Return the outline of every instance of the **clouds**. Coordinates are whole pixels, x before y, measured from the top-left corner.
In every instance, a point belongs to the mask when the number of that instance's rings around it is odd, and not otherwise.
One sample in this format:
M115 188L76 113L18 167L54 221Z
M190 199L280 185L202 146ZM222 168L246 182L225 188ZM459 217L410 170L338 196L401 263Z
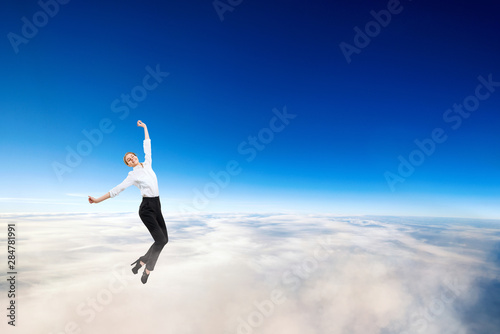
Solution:
M128 265L147 250L152 240L136 214L77 214L73 215L4 215L1 222L16 221L19 231L20 313L18 332L48 334L80 329L80 333L136 332L213 333L416 333L479 332L499 325L490 319L494 316L495 295L488 293L496 290L499 271L495 256L500 242L499 230L486 222L482 225L465 221L377 217L337 217L328 215L246 214L211 214L165 215L170 238L147 285L142 285ZM473 314L481 314L481 323Z

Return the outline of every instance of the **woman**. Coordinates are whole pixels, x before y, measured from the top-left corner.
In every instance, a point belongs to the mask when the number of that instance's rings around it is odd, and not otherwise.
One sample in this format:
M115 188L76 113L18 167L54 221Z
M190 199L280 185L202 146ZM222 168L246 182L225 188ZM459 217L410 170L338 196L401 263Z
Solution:
M137 126L144 128L145 138L143 144L145 156L145 163L140 163L135 153L127 152L123 158L126 165L133 168L124 181L99 198L89 197L89 203L98 203L110 198L117 196L123 190L132 185L136 186L140 189L143 199L139 209L139 215L144 224L152 235L154 242L145 255L141 257L133 263L132 273L136 274L141 267L145 265L141 280L144 285L146 283L151 272L154 268L160 253L168 241L168 235L165 222L162 215L157 178L152 168L151 149L151 142L146 124L138 120Z

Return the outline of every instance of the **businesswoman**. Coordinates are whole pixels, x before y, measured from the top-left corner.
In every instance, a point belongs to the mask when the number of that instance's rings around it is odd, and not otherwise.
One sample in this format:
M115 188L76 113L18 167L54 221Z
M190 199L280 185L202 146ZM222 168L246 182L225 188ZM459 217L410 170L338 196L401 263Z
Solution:
M162 215L157 178L152 168L151 147L151 142L146 124L139 120L136 125L144 129L145 138L143 144L145 156L145 161L140 163L135 153L127 152L123 159L126 165L133 168L124 181L112 189L107 193L97 199L89 195L88 199L89 203L98 203L116 196L128 187L134 185L138 187L143 197L139 210L139 216L149 231L154 240L154 242L145 255L130 265L136 265L131 269L135 275L141 267L145 265L141 280L144 285L146 283L150 274L154 269L158 258L163 248L168 243L168 235L165 222Z

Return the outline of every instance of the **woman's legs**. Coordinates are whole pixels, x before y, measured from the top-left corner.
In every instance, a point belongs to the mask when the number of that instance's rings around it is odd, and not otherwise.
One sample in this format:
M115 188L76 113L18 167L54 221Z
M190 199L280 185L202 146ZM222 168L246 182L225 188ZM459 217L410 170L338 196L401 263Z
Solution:
M141 262L146 263L146 269L150 271L154 270L155 265L160 254L163 248L168 242L168 235L165 222L161 212L161 206L159 198L143 198L140 208L139 213L141 219L149 231L154 240L154 242L145 255L140 258Z

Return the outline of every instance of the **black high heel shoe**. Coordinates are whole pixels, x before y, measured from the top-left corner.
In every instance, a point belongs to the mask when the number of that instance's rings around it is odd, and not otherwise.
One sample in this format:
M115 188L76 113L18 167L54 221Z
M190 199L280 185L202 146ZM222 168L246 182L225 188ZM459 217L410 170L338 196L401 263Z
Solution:
M144 269L141 279L141 281L143 284L147 284L146 283L149 277L149 274L146 273L146 269Z
M138 260L131 264L132 265L136 264L135 265L135 267L131 269L134 274L137 274L139 269L142 267L141 262L141 261L139 258Z

